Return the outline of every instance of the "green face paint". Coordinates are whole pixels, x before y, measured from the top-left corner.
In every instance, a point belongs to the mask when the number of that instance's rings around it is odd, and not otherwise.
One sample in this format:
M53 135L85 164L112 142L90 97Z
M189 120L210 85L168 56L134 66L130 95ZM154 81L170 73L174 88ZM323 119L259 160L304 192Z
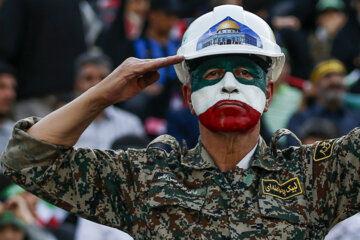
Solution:
M226 56L222 55L207 60L199 65L191 74L191 79L192 93L204 87L214 85L221 81L224 75L220 77L210 80L204 79L204 75L211 69L216 69L223 70L224 74L227 72L232 72L239 83L249 85L253 85L258 87L265 93L267 84L265 71L257 64L253 61L245 57L237 55L228 55ZM239 68L244 69L248 71L252 77L252 79L241 78L235 73Z

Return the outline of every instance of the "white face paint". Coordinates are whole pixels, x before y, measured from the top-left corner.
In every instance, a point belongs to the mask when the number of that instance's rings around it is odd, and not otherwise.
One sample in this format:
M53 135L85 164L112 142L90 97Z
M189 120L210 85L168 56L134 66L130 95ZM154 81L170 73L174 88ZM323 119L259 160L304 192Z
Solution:
M249 85L240 83L234 76L232 72L227 72L221 81L214 85L204 87L192 93L191 96L192 104L196 113L198 116L206 111L217 103L222 100L233 100L245 103L250 106L261 114L263 113L266 103L266 97L263 91L258 87L254 85Z

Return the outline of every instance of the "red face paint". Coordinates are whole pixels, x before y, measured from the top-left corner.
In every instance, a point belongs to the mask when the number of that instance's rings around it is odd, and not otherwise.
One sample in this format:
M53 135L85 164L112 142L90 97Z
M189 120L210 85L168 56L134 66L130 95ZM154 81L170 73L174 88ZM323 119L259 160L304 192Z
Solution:
M207 128L213 131L231 132L236 131L244 132L254 128L258 122L261 116L261 114L257 111L245 103L239 101L229 100L223 100L218 102L213 106L208 109L203 113L199 115L199 119L202 124Z

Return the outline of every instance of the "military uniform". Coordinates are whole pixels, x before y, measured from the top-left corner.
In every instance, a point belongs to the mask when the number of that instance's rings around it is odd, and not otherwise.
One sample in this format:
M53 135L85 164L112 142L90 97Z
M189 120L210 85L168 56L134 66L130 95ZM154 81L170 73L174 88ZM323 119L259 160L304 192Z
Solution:
M277 133L269 147L260 139L248 170L237 168L224 174L217 168L209 154L200 142L193 150L181 150L177 141L169 136L164 135L153 141L146 149L121 151L103 151L85 148L79 149L54 145L37 140L25 132L39 119L29 118L17 123L12 137L6 150L2 156L2 162L7 175L23 187L50 202L69 211L91 220L127 231L137 239L323 239L330 228L343 219L352 215L360 210L360 157L359 128L341 138L298 147L292 147L281 151L276 149L276 142L287 130L282 130Z

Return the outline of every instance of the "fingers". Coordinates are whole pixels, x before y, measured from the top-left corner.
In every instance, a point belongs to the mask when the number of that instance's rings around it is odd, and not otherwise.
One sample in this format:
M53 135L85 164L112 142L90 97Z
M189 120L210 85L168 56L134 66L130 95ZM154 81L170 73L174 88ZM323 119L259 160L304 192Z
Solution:
M143 69L146 71L155 71L161 68L166 67L182 62L184 59L184 57L182 56L168 56L170 57L166 57L154 59L147 59L144 63Z
M149 85L150 85L155 82L159 79L160 75L157 71L149 71L151 72L147 72L138 79L138 86L142 89L143 89Z

